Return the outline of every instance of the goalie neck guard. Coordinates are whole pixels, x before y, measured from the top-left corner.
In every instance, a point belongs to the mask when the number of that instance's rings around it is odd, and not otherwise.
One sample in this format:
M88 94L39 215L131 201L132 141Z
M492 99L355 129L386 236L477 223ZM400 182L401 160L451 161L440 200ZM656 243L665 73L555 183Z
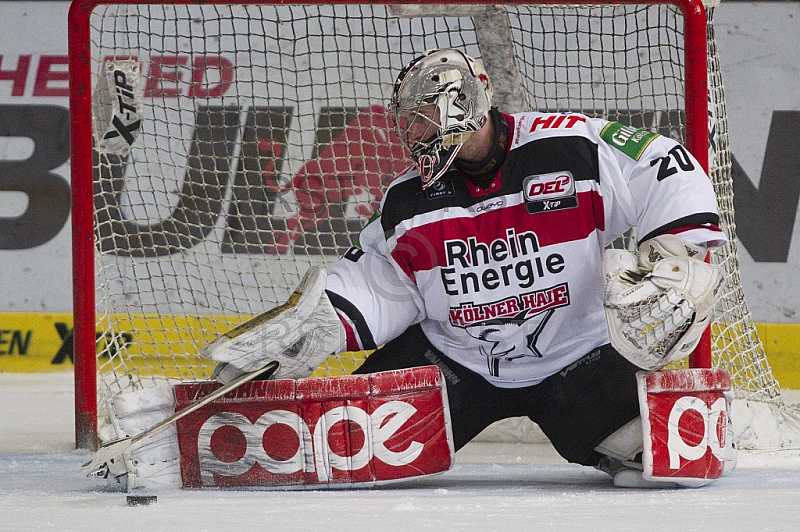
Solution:
M421 176L423 189L427 188L445 173L470 135L486 124L491 106L492 88L489 78L480 62L455 49L436 49L428 51L410 62L400 73L395 82L390 106L398 135L409 150L416 163Z

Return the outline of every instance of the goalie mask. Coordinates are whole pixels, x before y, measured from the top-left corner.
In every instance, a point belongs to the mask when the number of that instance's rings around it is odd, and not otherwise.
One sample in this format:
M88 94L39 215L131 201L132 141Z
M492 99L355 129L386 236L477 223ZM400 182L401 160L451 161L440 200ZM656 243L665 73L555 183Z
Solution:
M427 188L445 173L470 135L486 124L491 104L492 90L491 82L480 62L454 49L438 49L428 51L408 64L401 72L395 82L390 106L398 135L402 140L416 162L422 181L423 189Z

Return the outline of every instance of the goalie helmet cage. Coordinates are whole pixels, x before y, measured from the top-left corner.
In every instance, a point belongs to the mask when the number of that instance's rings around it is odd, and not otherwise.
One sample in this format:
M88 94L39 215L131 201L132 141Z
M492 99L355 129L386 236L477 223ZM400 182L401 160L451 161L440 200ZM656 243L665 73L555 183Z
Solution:
M425 49L453 46L483 60L495 85L495 103L505 110L570 110L619 121L678 138L711 173L730 243L711 258L725 266L729 281L704 351L690 361L698 367L719 366L731 372L738 397L765 404L770 412L787 412L747 309L738 275L726 115L712 25L713 5L706 11L699 0L532 2L418 2L396 3L240 1L234 5L212 0L74 0L69 13L70 96L72 153L76 446L90 449L113 436L104 422L105 400L116 394L157 383L208 379L213 364L197 355L199 345L286 299L308 266L331 264L346 251L377 205L387 182L410 161L392 129L385 106L398 70ZM352 372L365 353L349 353L329 358L317 375Z

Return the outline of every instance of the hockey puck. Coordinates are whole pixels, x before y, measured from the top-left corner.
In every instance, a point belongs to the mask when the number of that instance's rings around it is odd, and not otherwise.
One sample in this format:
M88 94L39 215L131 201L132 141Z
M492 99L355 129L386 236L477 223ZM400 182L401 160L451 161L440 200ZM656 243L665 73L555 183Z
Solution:
M157 496L153 495L147 496L140 496L128 495L126 500L128 506L145 506L153 504L157 502Z

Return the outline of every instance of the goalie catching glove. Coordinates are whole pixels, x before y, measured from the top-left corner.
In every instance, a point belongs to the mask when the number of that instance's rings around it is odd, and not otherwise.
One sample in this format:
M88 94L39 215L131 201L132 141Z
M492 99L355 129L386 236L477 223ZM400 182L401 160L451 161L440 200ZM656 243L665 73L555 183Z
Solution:
M625 250L613 249L606 251L605 260L607 283L604 303L611 343L624 357L639 367L649 370L657 370L676 360L686 357L694 350L709 323L724 279L721 267L703 262L704 251L673 235L660 235L641 244L638 256Z
M246 322L202 347L200 353L218 363L212 378L226 384L243 373L250 373L275 360L280 364L274 378L282 379L307 377L329 356L340 349L345 341L345 330L325 291L327 271L318 267L310 267L298 287L284 304L274 308Z

